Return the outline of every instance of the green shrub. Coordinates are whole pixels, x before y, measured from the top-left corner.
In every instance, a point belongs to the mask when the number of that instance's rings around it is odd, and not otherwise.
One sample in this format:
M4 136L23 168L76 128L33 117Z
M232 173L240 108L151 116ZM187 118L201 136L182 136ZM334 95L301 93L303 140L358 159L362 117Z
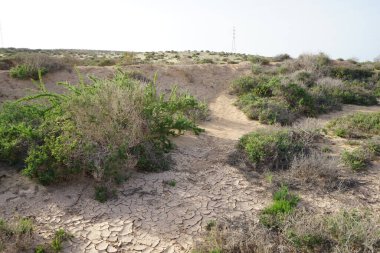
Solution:
M199 60L198 63L203 64L213 64L214 62L214 60L210 58L206 58Z
M21 219L20 219L17 225L17 227L16 229L18 233L23 234L30 234L32 232L33 228L33 224L31 220L27 218L23 218Z
M274 170L287 168L295 155L308 150L308 144L303 141L303 133L292 130L261 130L244 135L239 141L239 149L243 151L247 156L250 162L258 168L266 164L268 168Z
M72 235L68 233L64 230L62 229L60 229L56 231L52 240L51 245L52 250L57 253L61 251L62 249L62 243L73 237Z
M99 186L95 187L95 200L100 201L98 202L103 203L105 202L109 199L111 194L106 186Z
M81 83L76 86L64 83L69 91L64 95L48 92L41 81L40 85L41 91L37 94L12 103L6 103L0 111L0 158L9 160L13 162L25 159L26 167L22 173L37 179L42 183L47 184L57 180L64 179L75 173L81 172L90 174L99 179L109 179L119 175L128 168L128 164L134 164L133 160L156 162L160 170L163 166L164 155L172 146L169 137L179 135L188 130L198 134L203 130L196 125L195 121L205 116L206 106L198 101L191 95L179 92L174 87L169 95L158 94L154 83L141 85L139 81L132 79L125 72L116 72L114 79L92 79L92 83L88 85ZM140 162L137 167L144 169L146 162ZM138 147L143 147L143 151L135 152ZM152 148L156 150L152 159ZM147 169L152 169L150 164ZM14 108L20 109L14 112Z
M380 222L379 217L365 211L351 210L345 210L327 216L313 215L306 212L305 211L291 215L287 218L286 224L282 232L295 247L297 251L306 252L374 252L380 249Z
M380 135L380 113L354 113L356 114L341 117L331 121L326 127L331 130L334 134L340 137L347 138L360 138L373 136Z
M357 148L356 150L350 151L345 150L342 154L342 159L345 165L351 168L352 170L357 171L365 169L370 163L371 159L371 155L368 151L368 150L361 148Z
M284 99L288 104L291 109L297 112L307 116L312 116L316 114L315 110L314 101L313 97L302 87L296 84L291 83L283 85L280 85L276 95Z
M36 127L42 124L42 117L47 107L40 105L42 106L27 104L23 105L19 103L11 102L4 102L0 108L1 111L0 116L0 160L8 162L12 164L23 162L27 155L28 148L33 145L36 141L43 137L36 131Z
M37 80L39 76L39 70L43 76L45 73L46 75L47 71L45 68L38 69L33 66L22 64L23 65L18 65L10 69L10 76L14 78L21 79L27 79L31 78Z
M240 95L249 92L257 85L258 81L258 80L253 77L249 76L245 76L237 79L232 82L231 87L230 89L232 94L235 94Z
M317 79L315 73L308 71L298 71L294 73L295 82L296 80L298 84L299 83L307 87L310 87L314 85Z
M334 77L345 80L365 80L369 78L374 74L373 70L369 69L365 69L356 67L336 66L330 69L331 76Z
M311 88L310 89L310 95L313 97L315 110L318 114L325 113L335 110L337 110L341 109L342 101L342 99L335 95L335 89L330 87L322 86L317 85Z
M289 193L288 187L283 185L280 189L275 192L273 196L273 203L269 206L265 208L262 212L260 216L260 222L264 224L265 226L270 227L277 227L283 222L286 217L286 215L293 211L296 206L301 199L296 195Z
M343 104L368 105L367 106L371 105L375 105L378 104L376 96L373 92L364 89L360 87L351 87L347 86L342 89L335 89L334 91L334 95L341 100Z
M164 181L164 183L172 187L175 187L177 183L176 180L172 179L173 180Z
M375 156L380 156L380 137L378 136L377 136L370 139L363 144L363 147L366 149Z
M345 165L356 171L361 170L366 168L376 156L380 155L380 139L377 137L371 139L366 141L354 150L350 151L345 150L342 154L342 159Z
M45 253L46 252L44 246L40 245L39 245L35 248L34 253Z
M254 55L252 56L248 56L248 61L249 61L254 64L267 65L270 63L268 59L262 56Z
M55 57L50 56L46 54L38 53L18 53L11 59L15 66L10 69L10 76L14 78L23 79L27 79L31 78L37 80L39 76L38 72L40 71L42 75L52 72L64 69L69 69L69 65L63 61L66 59L62 59Z
M277 55L273 57L272 56L272 61L276 62L280 62L291 59L291 57L287 54L281 54Z
M333 244L336 252L370 252L380 249L380 219L369 212L354 210L352 211L342 211L334 215L326 217L324 227L326 232Z
M22 218L12 221L7 221L0 218L0 252L24 252L29 249L33 248L34 241L32 240L34 235L33 232L33 223L31 219L27 218Z
M233 81L230 89L232 94L243 95L252 92L253 95L260 97L268 97L272 96L272 94L273 90L277 87L279 83L279 79L275 78L271 78L265 75L260 75L258 76L253 76L255 77L248 76L242 77L237 79Z

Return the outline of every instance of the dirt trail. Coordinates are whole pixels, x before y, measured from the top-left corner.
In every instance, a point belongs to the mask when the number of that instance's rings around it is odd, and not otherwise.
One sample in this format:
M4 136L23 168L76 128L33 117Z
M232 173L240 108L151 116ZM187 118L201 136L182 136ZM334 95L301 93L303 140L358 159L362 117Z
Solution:
M160 70L167 73L159 79L163 90L167 83L179 80L182 87L209 102L210 120L201 124L207 131L199 136L187 135L174 139L177 147L172 154L175 164L172 170L159 173L135 173L118 190L118 198L102 204L94 200L91 181L80 181L52 187L39 186L9 169L0 170L5 177L0 178L0 216L10 217L15 215L35 217L38 231L45 237L50 236L50 229L64 228L73 234L75 238L64 245L65 252L189 252L195 240L202 232L209 221L222 219L237 220L243 216L250 219L257 219L257 214L271 200L265 180L253 173L249 175L238 168L230 165L227 161L239 137L262 126L258 123L248 120L245 115L233 105L234 98L226 93L227 88L231 79L250 70L243 66L211 67L209 74L203 73L205 66L170 66ZM164 182L170 180L176 180L176 186L172 187ZM141 69L146 73L151 73L153 66Z

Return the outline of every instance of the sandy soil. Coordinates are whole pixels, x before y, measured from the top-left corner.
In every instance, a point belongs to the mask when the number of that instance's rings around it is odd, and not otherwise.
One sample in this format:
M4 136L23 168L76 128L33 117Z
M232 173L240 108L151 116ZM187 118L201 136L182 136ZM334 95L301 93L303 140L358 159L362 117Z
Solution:
M34 217L38 231L42 237L50 237L52 229L63 228L74 234L74 239L66 243L64 252L189 252L195 240L200 236L208 221L225 219L229 220L250 219L255 220L259 211L271 201L270 185L262 175L233 166L228 161L228 156L233 153L239 136L264 126L256 122L250 121L233 104L234 98L226 93L230 80L250 71L249 65L234 65L143 66L134 68L150 76L158 70L160 88L164 90L171 84L176 83L210 104L210 119L201 124L207 131L199 136L187 135L175 139L177 147L172 153L175 164L172 170L159 173L134 173L128 181L118 188L118 198L102 204L94 200L92 182L85 179L48 187L40 186L16 173L13 169L4 166L0 168L0 216L9 217L20 215ZM367 207L380 212L380 170L378 165L359 177L363 184L352 191L320 195L316 192L302 192L303 203L328 212L347 207ZM25 93L24 87L31 87L31 83L10 81L5 72L0 72L1 91L6 98L16 98ZM320 117L323 122L340 115L365 110L380 111L380 107L370 107L348 106L341 111ZM76 81L76 77L71 73L57 73L46 77L45 81L51 88L53 82L60 80ZM112 72L112 68L82 68L81 73L95 73L100 76L109 76ZM163 182L174 179L177 183L174 188Z

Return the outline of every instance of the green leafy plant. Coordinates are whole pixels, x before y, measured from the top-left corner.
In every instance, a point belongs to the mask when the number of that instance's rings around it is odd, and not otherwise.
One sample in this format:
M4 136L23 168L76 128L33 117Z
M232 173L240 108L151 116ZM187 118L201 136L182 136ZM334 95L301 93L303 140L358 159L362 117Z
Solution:
M42 76L43 75L47 73L47 70L44 68L38 69L33 66L22 64L23 65L18 65L10 69L10 76L14 78L21 79L27 79L31 78L34 79L38 79L38 71L41 71Z
M54 253L55 252L60 252L62 249L62 244L63 242L68 240L73 237L72 235L68 233L65 230L61 229L60 229L55 232L55 233L51 243L51 247Z
M45 184L68 178L74 174L82 173L91 174L97 179L104 180L120 177L128 164L137 164L138 169L157 170L164 169L170 163L166 154L173 146L170 137L180 135L187 131L191 131L198 135L204 130L197 126L196 121L204 118L207 112L206 104L200 102L188 93L181 93L175 86L168 95L158 93L155 82L142 85L139 80L131 78L128 73L118 71L112 79L100 79L92 78L90 85L81 82L77 85L72 85L68 83L59 83L69 89L64 95L48 91L41 80L38 84L40 92L14 102L5 103L0 110L0 159L14 163L25 162L26 166L23 173Z
M299 196L290 193L287 186L282 185L280 189L276 191L273 195L273 203L269 206L265 208L262 212L260 216L260 222L264 224L265 226L270 227L278 227L284 220L287 215L294 210L300 200Z
M164 183L172 187L175 187L177 183L176 180L172 179L172 180L165 181Z
M308 150L308 145L302 141L302 133L291 130L261 130L244 135L239 142L239 147L247 156L250 162L251 162L258 168L263 165L267 165L270 169L275 170L287 168L295 155Z
M349 167L353 170L358 171L364 169L369 165L371 160L370 158L370 154L365 149L361 148L357 148L356 150L350 151L345 150L342 154L342 159L345 165Z
M345 138L363 138L370 137L376 135L380 135L380 113L357 113L350 115L341 117L331 121L326 127L333 132L337 136Z

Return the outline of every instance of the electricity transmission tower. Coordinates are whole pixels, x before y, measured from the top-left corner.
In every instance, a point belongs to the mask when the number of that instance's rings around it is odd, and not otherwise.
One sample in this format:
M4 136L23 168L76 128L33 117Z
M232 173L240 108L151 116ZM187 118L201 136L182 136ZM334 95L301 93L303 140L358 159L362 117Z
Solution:
M232 46L232 53L236 53L236 30L234 25L233 27L233 31Z

